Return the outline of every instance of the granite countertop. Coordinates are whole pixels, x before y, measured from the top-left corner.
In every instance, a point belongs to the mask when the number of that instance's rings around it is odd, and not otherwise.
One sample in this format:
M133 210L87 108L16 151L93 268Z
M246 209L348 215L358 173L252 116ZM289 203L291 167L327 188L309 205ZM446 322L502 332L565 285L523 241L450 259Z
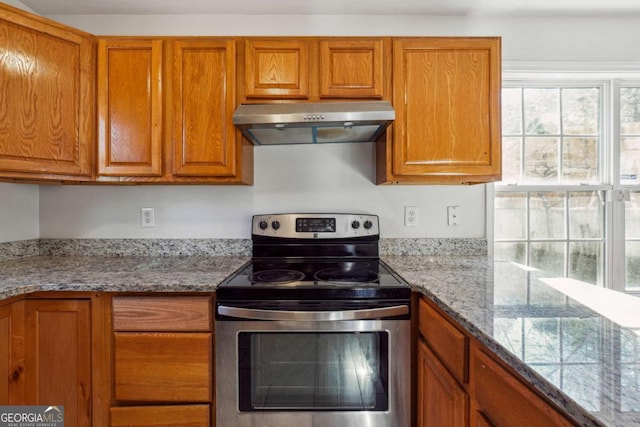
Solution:
M93 256L73 256L65 257L37 256L16 260L0 262L0 299L38 291L134 291L169 292L214 291L220 283L251 259L247 256L183 256L149 257L137 256L125 257Z
M492 261L485 256L403 256L382 256L384 262L412 285L412 289L429 297L473 335L519 372L536 388L564 409L583 426L640 426L640 299L575 281L545 277L544 273L507 262ZM42 255L0 262L0 299L38 291L142 291L169 292L214 291L222 281L245 265L251 257L242 254L233 256L58 256Z
M494 261L482 256L384 256L383 260L418 291L429 297L473 335L526 378L536 388L569 413L582 426L640 426L640 298L605 289L570 279L547 277L544 272L504 261Z

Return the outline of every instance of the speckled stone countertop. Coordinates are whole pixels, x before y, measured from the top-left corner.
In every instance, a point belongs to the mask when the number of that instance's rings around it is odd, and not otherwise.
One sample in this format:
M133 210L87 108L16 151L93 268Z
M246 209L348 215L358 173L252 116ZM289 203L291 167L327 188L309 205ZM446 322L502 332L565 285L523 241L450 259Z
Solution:
M411 284L413 289L429 297L473 335L526 378L532 385L569 413L582 426L610 426L621 427L640 426L640 299L573 280L547 277L543 272L507 262L494 261L482 256L382 256L383 261Z
M37 256L16 260L0 262L0 299L38 291L104 291L169 292L214 291L218 284L245 264L251 258L246 256L214 256L210 257L198 256L145 257L73 256L65 257Z

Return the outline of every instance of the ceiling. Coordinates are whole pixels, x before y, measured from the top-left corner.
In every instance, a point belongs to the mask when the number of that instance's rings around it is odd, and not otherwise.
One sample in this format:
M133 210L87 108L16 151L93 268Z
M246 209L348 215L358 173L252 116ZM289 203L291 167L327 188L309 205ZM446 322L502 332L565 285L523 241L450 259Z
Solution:
M167 14L172 15L191 14L304 15L312 14L319 15L412 15L419 14L432 15L487 16L558 15L563 16L640 15L640 1L636 0L269 0L98 0L21 0L21 2L36 12L43 15L60 15Z

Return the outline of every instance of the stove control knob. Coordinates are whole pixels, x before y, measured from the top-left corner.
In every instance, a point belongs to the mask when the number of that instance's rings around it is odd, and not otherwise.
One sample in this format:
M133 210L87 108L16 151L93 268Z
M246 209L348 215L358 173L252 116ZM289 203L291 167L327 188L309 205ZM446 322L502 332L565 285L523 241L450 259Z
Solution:
M268 225L268 222L265 220L261 220L259 223L259 228L263 230L267 229Z
M353 222L352 220L351 227L354 229L358 229L360 226L360 222L356 220L354 220Z
M278 230L280 228L280 224L279 221L275 220L273 221L272 221L271 225L274 230Z
M368 230L369 229L371 228L373 224L372 223L371 221L367 220L364 223L364 228Z

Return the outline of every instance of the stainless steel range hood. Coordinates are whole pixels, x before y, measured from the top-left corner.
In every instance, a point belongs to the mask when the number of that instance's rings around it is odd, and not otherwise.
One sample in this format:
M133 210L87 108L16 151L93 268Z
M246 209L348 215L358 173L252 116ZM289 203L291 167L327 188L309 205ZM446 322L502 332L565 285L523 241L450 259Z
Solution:
M366 142L375 141L395 118L395 111L388 101L357 101L352 102L269 104L243 104L238 107L233 116L233 122L254 145L273 145L325 143Z

